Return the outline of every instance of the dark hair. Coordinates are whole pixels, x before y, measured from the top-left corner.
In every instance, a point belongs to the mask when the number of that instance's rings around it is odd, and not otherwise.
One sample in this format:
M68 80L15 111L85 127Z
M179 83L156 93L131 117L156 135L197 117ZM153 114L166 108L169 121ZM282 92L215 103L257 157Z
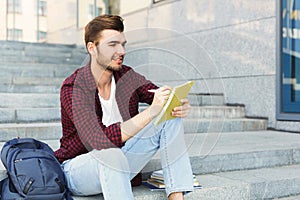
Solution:
M98 40L101 36L101 31L108 29L116 30L117 31L122 32L124 31L124 27L123 20L120 16L114 15L102 15L98 16L88 23L85 27L85 43L87 46L88 42L95 42L95 45L98 45Z

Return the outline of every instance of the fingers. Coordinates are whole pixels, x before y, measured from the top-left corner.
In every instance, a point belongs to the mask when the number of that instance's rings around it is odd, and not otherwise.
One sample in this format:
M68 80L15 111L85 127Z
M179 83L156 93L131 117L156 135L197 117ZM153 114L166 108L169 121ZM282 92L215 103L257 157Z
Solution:
M182 118L187 116L189 114L191 107L189 103L188 99L183 99L181 100L182 104L183 105L174 108L172 112L172 116L177 117L182 117Z
M164 86L162 87L161 87L155 91L155 94L168 95L169 95L172 88L171 88L168 86Z
M155 91L155 96L154 98L158 99L162 104L165 103L165 102L168 98L170 94L171 88L168 86L164 86L162 87L161 87Z
M165 103L169 97L171 89L171 88L167 86L163 86L156 90L155 91L155 92L152 104L151 105L151 115L155 116L159 114L159 113L163 107Z

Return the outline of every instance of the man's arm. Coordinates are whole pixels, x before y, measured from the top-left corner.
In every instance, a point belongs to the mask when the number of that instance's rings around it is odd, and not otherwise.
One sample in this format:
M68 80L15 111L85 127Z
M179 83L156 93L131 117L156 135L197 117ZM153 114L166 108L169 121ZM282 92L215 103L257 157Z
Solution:
M154 117L158 115L165 103L169 96L171 88L167 86L165 86L156 90L152 103L148 108L143 111L132 118L120 124L121 128L121 132L122 142L124 142L135 135L136 134L150 122Z

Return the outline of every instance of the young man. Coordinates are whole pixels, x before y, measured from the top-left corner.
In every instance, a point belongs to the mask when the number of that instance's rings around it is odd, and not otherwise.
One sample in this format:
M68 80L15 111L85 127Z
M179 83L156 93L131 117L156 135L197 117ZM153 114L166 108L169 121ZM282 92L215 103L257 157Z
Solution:
M126 40L123 31L123 20L120 16L103 15L95 18L85 27L85 41L87 50L90 55L90 62L85 66L76 70L73 74L64 81L61 90L61 112L63 135L60 141L62 146L54 153L63 166L69 188L73 195L92 195L103 193L105 200L130 200L134 199L131 187L130 180L137 175L155 154L159 149L163 169L167 195L169 199L183 199L183 192L192 191L193 187L192 171L183 136L184 132L181 118L189 114L190 106L187 99L182 99L182 106L175 108L172 114L178 118L164 122L157 126L153 126L152 119L159 114L170 92L170 87L166 86L159 88L151 82L128 66L123 65ZM149 103L149 107L140 113L138 111L139 102ZM147 90L156 89L154 93Z

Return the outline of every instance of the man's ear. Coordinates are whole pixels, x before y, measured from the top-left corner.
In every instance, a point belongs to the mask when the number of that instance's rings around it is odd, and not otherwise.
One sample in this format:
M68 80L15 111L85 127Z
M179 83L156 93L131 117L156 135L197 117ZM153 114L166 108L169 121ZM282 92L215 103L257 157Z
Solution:
M92 42L88 42L87 45L87 49L90 54L93 55L96 53L96 47L94 43Z

